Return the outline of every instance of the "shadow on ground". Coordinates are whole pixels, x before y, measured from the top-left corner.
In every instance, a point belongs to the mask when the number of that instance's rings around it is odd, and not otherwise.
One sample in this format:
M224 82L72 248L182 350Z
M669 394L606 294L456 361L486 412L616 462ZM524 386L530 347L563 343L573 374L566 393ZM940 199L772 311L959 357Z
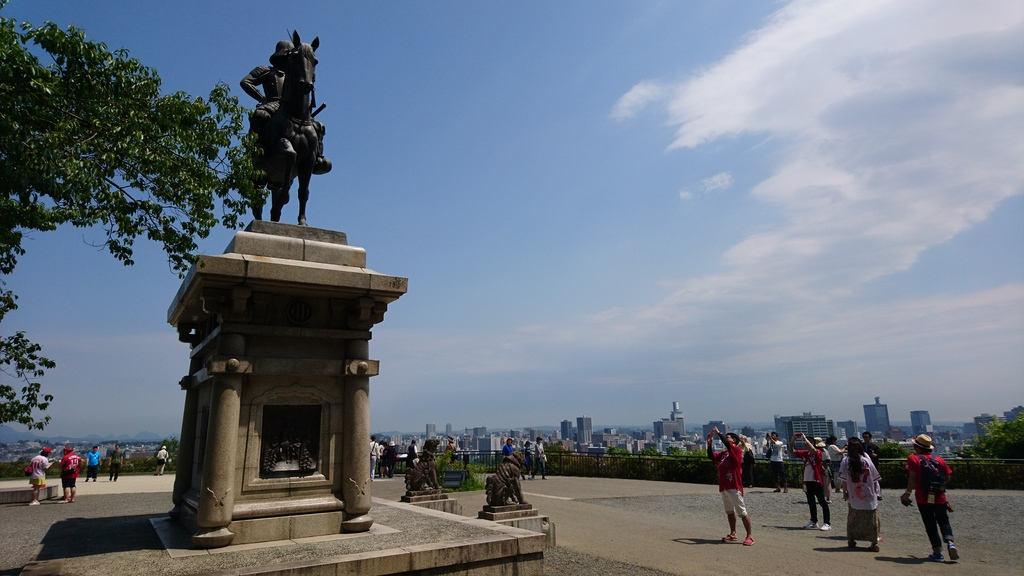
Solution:
M163 550L162 545L150 522L154 515L139 515L135 516L99 518L70 518L53 524L42 539L40 551L36 559L42 561L57 559L66 559L101 554L143 550Z

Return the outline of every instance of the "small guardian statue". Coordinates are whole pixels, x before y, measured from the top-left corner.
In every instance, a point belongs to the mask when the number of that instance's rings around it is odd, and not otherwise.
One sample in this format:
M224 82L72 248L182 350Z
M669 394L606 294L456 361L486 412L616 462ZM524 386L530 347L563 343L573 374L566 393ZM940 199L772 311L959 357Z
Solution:
M518 450L504 457L495 474L487 477L485 487L487 506L503 506L515 504L528 504L523 498L520 484L521 470L525 464L525 455Z
M436 471L435 458L439 443L439 439L433 438L425 441L423 449L418 462L415 466L407 471L405 478L407 493L417 492L427 490L441 490Z

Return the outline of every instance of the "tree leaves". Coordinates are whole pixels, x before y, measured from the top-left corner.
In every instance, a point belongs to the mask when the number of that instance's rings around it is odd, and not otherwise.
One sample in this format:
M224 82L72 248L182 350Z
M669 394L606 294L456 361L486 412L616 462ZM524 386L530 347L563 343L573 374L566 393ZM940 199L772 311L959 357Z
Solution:
M263 191L256 191L251 160L255 142L242 135L247 113L222 82L203 99L181 92L163 94L159 75L123 50L111 52L105 44L86 41L84 32L72 26L64 30L49 22L38 27L0 16L0 275L12 274L23 251L22 240L26 231L49 231L63 225L98 228L105 233L104 247L114 258L130 266L135 242L140 236L162 245L171 267L182 276L194 261L198 238L204 238L218 225L237 227L253 203L263 204ZM39 395L39 384L31 382L53 363L38 354L41 349L20 333L0 339L0 362L26 383L18 400L12 385L0 384L0 422L15 421L42 427L30 418L32 408L45 409L51 397ZM4 290L8 305L0 313L14 309L14 295ZM36 54L43 54L49 61L43 64ZM221 215L214 214L219 202Z

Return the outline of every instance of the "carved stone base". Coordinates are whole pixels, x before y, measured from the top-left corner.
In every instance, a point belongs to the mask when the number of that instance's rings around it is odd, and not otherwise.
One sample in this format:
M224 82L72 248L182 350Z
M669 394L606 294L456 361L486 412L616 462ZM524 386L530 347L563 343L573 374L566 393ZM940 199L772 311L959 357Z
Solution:
M411 503L420 502L430 500L448 499L448 497L441 489L430 489L429 490L409 491L401 498L401 501Z
M538 515L531 504L513 504L511 505L495 506L485 505L482 510L478 513L478 518L494 521L501 521Z

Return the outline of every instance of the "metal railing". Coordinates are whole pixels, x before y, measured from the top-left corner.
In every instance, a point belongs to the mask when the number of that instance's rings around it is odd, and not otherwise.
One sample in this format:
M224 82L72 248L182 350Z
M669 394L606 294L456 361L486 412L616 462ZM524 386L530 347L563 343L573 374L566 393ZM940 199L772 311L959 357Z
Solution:
M548 452L547 457L547 474L588 477L598 477L717 484L717 471L706 456L696 453L682 457L623 455L603 455L563 452ZM952 489L1024 489L1024 459L957 459L951 458L946 460L953 472L947 486ZM904 459L882 459L879 464L883 488L905 488L907 480ZM494 471L502 459L500 451L465 451L455 454L460 467L470 462L489 473ZM775 486L767 459L754 462L754 485L762 487ZM789 485L800 486L802 477L802 462L792 459L784 462Z

